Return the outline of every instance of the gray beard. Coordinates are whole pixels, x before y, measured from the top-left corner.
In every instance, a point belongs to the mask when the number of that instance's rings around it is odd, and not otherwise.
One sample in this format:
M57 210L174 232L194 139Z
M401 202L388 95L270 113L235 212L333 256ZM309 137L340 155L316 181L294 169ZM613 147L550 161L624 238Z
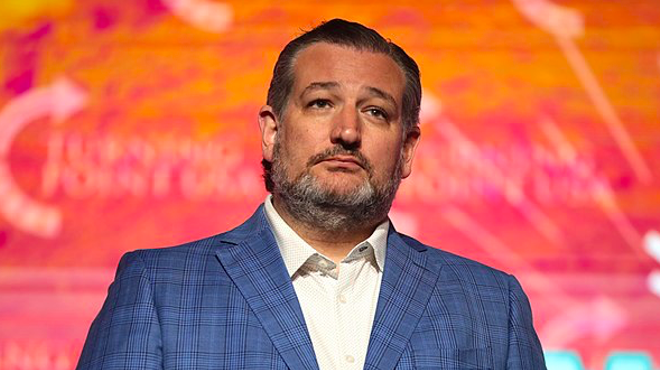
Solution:
M289 179L287 165L281 161L279 143L275 142L272 165L272 180L274 185L273 194L281 199L286 211L299 222L311 228L318 229L328 232L349 231L356 228L368 225L375 225L385 219L390 209L401 180L401 171L402 157L398 159L394 172L389 180L380 186L373 183L371 167L366 159L358 152L346 150L339 146L318 155L311 159L307 166L307 170L293 180ZM319 159L339 154L350 154L361 160L369 175L368 180L350 192L341 194L329 189L323 188L311 174L309 168Z

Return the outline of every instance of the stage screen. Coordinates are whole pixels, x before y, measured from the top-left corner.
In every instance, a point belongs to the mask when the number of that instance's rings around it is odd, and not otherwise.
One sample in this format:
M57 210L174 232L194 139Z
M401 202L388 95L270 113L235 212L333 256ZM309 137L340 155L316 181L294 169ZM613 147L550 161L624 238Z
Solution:
M360 22L398 43L420 64L423 88L420 143L411 176L404 180L390 215L396 228L433 246L477 260L516 275L530 297L535 324L552 370L609 368L660 369L660 2L651 0L539 0L337 1L101 0L1 0L0 9L0 370L73 369L91 322L101 306L121 255L130 250L171 246L225 231L242 222L264 201L258 116L278 53L289 40L324 20L343 18Z

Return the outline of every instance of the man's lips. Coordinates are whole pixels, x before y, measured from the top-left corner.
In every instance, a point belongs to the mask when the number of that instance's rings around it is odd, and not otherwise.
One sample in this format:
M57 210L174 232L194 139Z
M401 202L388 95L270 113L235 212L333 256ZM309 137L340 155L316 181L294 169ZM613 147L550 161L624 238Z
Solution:
M325 158L319 162L326 162L333 165L341 167L357 167L364 168L363 164L356 158L352 156L334 156Z
M363 154L356 150L354 151L349 151L338 145L313 156L309 159L307 165L309 168L326 161L325 167L326 166L340 170L343 169L351 171L362 169L371 175L372 169L371 165Z

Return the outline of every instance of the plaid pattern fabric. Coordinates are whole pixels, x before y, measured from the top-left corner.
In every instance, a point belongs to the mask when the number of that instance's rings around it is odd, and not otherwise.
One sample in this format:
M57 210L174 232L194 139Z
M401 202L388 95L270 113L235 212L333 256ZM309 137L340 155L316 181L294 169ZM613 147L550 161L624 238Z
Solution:
M318 367L303 316L287 271L261 208L249 220L230 232L177 247L127 253L122 259L101 311L91 326L77 369L109 370L114 369L314 369ZM415 240L399 234L390 228L384 275L364 369L475 369L544 370L545 366L540 344L532 325L531 311L527 299L515 278L475 262L425 246Z

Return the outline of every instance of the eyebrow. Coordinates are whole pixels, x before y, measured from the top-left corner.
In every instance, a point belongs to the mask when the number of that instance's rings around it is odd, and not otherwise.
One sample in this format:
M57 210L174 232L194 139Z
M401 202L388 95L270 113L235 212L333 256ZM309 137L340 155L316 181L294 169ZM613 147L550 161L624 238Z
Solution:
M311 91L318 90L327 90L339 88L339 86L340 86L338 82L314 82L305 87L305 89L301 92L300 97L302 98L303 96Z
M366 88L371 94L388 101L394 106L398 106L397 102L396 101L392 95L380 89L373 87L366 87Z

